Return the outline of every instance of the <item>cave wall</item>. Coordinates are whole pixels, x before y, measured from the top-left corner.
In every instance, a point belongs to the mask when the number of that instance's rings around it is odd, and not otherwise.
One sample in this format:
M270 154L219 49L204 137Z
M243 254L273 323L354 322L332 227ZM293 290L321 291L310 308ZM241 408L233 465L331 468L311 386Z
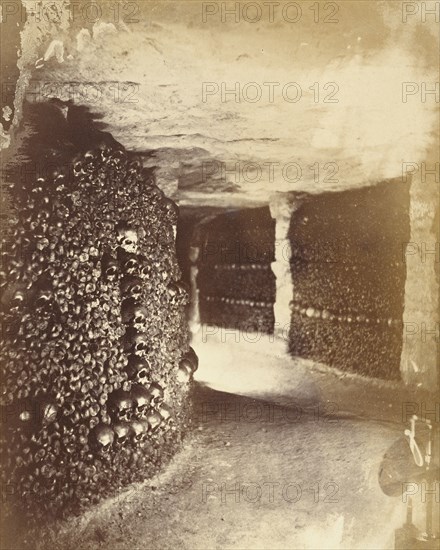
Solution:
M402 252L404 244L409 241L409 184L396 178L365 189L325 194L303 198L300 207L293 213L289 231L291 250L290 264L293 284L293 294L289 346L290 352L294 355L313 359L340 369L376 377L391 379L400 378L404 297L406 274L405 258Z
M237 199L266 201L275 190L286 192L301 190L317 192L364 186L401 173L402 161L423 162L429 145L438 145L433 137L437 126L435 94L424 99L423 84L420 91L402 103L402 82L425 83L428 90L437 79L438 27L432 14L421 23L421 10L402 25L401 6L394 2L370 3L350 1L340 6L339 33L334 33L334 25L316 25L311 10L300 19L301 33L292 33L292 24L279 16L273 24L264 18L257 26L242 19L237 24L232 16L222 23L220 12L202 21L204 2L139 2L136 17L129 18L130 5L122 8L117 19L110 3L100 0L94 2L100 15L96 20L85 17L79 6L63 0L37 20L32 14L36 2L24 0L5 19L5 25L24 25L20 35L19 77L14 102L14 117L21 117L21 103L28 95L70 99L99 113L112 135L129 150L143 154L150 151L149 163L160 173L159 184L169 197L173 192L194 201L194 193L204 194L207 205L214 194L235 207ZM322 89L318 103L308 88L317 81L320 89L327 83L338 83L337 103L326 102ZM294 78L303 91L303 98L295 104L284 100L280 89ZM261 103L246 102L242 88L255 81L263 91ZM303 177L296 181L285 175L283 169L290 160L299 163ZM239 83L240 95L222 100L219 76L228 89ZM201 83L217 82L219 90L204 102ZM280 86L272 105L265 82L278 82ZM336 178L328 177L324 165L337 162L339 170ZM248 163L261 169L261 178L247 172ZM258 117L260 106L272 111L270 117ZM309 167L317 162L321 169L319 178Z
M404 176L411 180L410 195L411 204L410 213L411 229L409 241L403 251L406 265L405 304L403 315L404 324L402 332L403 342L401 361L401 371L403 380L414 387L422 387L431 391L438 391L440 380L440 234L439 208L440 204L440 150L434 146L429 152L426 163L411 163L410 172Z

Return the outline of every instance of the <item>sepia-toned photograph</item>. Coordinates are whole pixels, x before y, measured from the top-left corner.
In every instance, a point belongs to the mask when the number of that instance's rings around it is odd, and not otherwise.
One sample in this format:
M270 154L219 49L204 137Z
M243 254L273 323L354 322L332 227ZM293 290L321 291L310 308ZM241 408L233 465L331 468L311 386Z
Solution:
M0 383L1 550L440 550L440 2L435 0L225 0L0 0L0 172L1 288Z

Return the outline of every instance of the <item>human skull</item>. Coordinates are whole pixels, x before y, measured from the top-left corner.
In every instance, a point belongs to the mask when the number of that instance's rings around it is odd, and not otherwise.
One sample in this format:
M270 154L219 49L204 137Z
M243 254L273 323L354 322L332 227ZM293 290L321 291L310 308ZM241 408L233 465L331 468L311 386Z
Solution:
M125 444L129 435L130 431L130 427L129 423L125 422L116 422L113 426L113 428L115 436L115 442L118 446L123 447Z
M123 296L128 298L132 298L135 300L139 300L142 295L142 281L140 278L129 275L128 277L124 277L121 284L121 291Z
M170 302L173 306L176 302L177 304L178 293L178 289L176 284L175 283L171 283L168 287L168 293L170 297Z
M114 433L113 429L109 426L101 423L96 426L90 433L89 440L92 448L94 448L100 454L107 454L109 451L114 440Z
M179 364L179 367L183 367L188 370L191 374L193 371L193 369L194 365L188 357L186 354L185 356L183 356Z
M153 382L150 386L149 389L153 397L151 401L152 406L156 408L163 402L164 395L164 391L162 387L157 383Z
M148 431L150 433L154 433L159 427L161 423L162 419L159 413L153 410L150 410L147 415L146 419L148 423L149 426Z
M39 420L43 426L50 424L56 420L58 412L58 407L55 402L55 401L49 398L43 398L38 402L39 412Z
M79 176L81 174L85 174L84 165L82 161L78 160L75 163L74 161L73 170L75 176Z
M11 312L18 312L23 305L24 305L26 297L26 294L24 288L22 288L15 291L11 299L10 308Z
M84 154L83 161L84 165L88 167L92 168L93 166L96 162L98 157L98 154L91 150L89 150Z
M192 365L192 372L195 372L198 368L199 363L199 359L196 353L192 347L190 347L189 350L185 356L191 363Z
M132 175L138 175L142 169L142 163L139 161L141 160L133 159L129 161L128 168L128 172Z
M170 408L166 404L162 404L159 409L159 414L161 418L161 424L165 432L173 429L174 421L174 420L172 416L172 412Z
M148 389L143 386L139 384L133 385L130 393L134 406L133 411L137 418L139 419L145 416L152 401L153 397L152 393Z
M104 257L103 262L103 269L106 279L111 282L115 281L117 277L119 270L118 262L113 258L108 255Z
M126 324L131 324L137 331L141 332L145 332L147 328L148 311L145 307L138 304L134 299L128 299L123 301L121 315L122 313L122 321Z
M49 227L49 225L48 224L44 222L40 222L39 226L36 228L34 234L37 239L42 240L46 234Z
M145 332L148 327L148 311L146 307L142 306L138 306L134 309L133 316L133 324L134 328L140 332Z
M134 337L133 341L134 345L134 349L133 350L135 354L142 355L147 352L149 347L149 342L146 334L141 333L137 333Z
M140 267L139 258L137 254L127 252L121 248L118 252L118 260L121 267L122 272L127 275L135 275L139 273Z
M135 355L131 355L127 368L128 379L144 384L148 381L149 375L151 371L151 367L149 363L146 359L139 357Z
M130 422L130 424L131 434L134 442L136 443L140 443L144 439L145 433L145 424L135 419Z
M192 373L191 369L187 363L184 359L179 365L179 366L176 377L179 383L185 384L188 383L191 378Z
M125 324L130 324L132 321L134 313L134 310L137 305L137 302L132 298L127 298L122 301L121 310L121 314L122 322Z
M138 421L142 424L144 432L143 437L143 439L142 439L144 442L148 440L150 425L147 419L148 418L142 418Z
M117 232L118 236L117 241L120 248L129 253L137 254L138 250L138 238L137 231L126 224L120 224L117 228Z
M139 271L139 275L143 280L152 278L151 277L151 265L148 263L141 263Z
M133 402L131 398L129 393L123 390L117 390L109 395L109 410L111 415L116 419L120 421L126 421L130 420L133 406Z
M144 369L140 369L136 374L133 380L139 383L145 384L148 383L149 371L150 370L146 369L142 368Z
M49 303L51 299L53 293L49 290L47 290L42 289L37 292L35 299L34 305L37 310L44 310Z
M129 327L124 336L124 350L128 353L132 353L135 355L142 357L148 352L150 344L148 337L145 333L138 332L137 330L132 327Z

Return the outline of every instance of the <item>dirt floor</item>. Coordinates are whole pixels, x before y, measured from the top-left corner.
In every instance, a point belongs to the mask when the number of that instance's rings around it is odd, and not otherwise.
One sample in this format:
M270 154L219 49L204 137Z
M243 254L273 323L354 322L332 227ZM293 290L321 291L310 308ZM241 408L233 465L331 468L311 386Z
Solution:
M176 549L269 549L385 549L394 547L394 530L404 524L406 507L401 498L383 495L378 483L379 466L385 451L403 433L402 405L407 397L387 386L337 374L320 367L288 359L280 348L238 346L235 350L221 342L200 340L193 343L202 361L194 394L194 430L187 438L182 449L160 475L144 483L133 486L96 506L80 517L68 520L27 541L17 541L17 548L56 549ZM415 523L423 529L423 506L415 501ZM221 350L222 364L214 367ZM233 392L213 388L223 385ZM263 372L271 379L264 380Z

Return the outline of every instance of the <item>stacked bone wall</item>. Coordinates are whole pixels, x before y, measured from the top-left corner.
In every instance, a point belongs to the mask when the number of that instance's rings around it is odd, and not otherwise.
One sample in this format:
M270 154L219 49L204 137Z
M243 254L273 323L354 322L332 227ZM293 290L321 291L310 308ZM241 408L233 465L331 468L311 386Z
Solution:
M313 359L346 370L366 375L390 379L400 378L400 358L402 346L404 291L406 268L404 255L405 245L409 240L409 187L399 179L389 181L364 189L309 197L293 215L289 232L291 244L291 266L294 295L291 305L292 313L289 342L290 350L294 355Z
M175 452L187 427L189 415L188 392L197 361L189 345L184 314L187 297L176 258L173 227L177 224L177 206L156 186L152 172L147 170L108 134L96 130L88 114L68 104L26 104L24 124L17 139L14 163L8 165L9 194L14 207L2 248L2 340L0 361L2 370L2 428L1 433L2 485L7 509L19 517L72 513L127 484L150 476Z
M203 323L248 331L272 333L274 326L273 305L275 301L275 277L271 269L271 263L274 259L275 233L274 220L271 218L268 207L235 211L217 216L212 220L200 225L198 229L199 233L200 250L198 262L198 276L197 280L200 291L200 316Z

